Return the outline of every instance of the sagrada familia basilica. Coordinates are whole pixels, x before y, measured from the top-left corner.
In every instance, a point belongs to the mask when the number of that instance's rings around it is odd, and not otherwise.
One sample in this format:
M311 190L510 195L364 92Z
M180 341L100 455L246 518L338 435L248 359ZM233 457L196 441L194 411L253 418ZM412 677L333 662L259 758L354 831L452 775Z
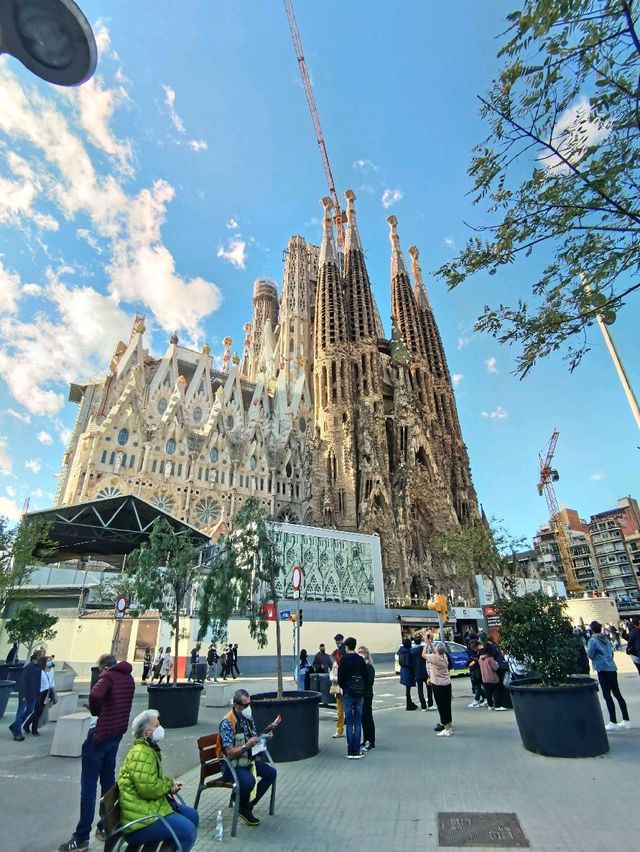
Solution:
M281 295L275 282L259 278L254 284L252 321L246 324L243 356L231 355L231 340L226 337L222 369L214 369L208 344L199 352L181 346L174 334L164 355L154 358L144 346L144 317L137 316L129 343L117 343L107 374L86 384L72 384L69 398L80 407L63 463L55 505L68 505L131 492L217 538L247 497L254 495L274 518L287 522L374 534L380 536L386 586L402 593L423 594L428 580L442 580L446 568L434 557L433 542L443 534L478 518L478 507L442 342L422 276L417 247L410 247L412 284L399 240L396 217L390 215L392 336L387 340L373 296L356 219L353 191L347 195L346 226L335 225L330 199L324 199L323 235L319 249L295 235L288 242Z

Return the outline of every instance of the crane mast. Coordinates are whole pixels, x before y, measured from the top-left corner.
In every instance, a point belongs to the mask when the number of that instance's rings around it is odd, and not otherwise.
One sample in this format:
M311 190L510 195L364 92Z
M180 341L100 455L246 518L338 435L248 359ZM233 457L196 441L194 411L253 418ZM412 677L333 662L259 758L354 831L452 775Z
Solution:
M560 518L560 510L555 493L554 482L558 481L559 477L558 471L551 466L559 435L559 431L554 428L544 459L539 455L540 467L540 475L537 488L540 497L544 493L548 507L551 527L555 537L563 568L567 581L567 592L572 593L578 593L584 591L578 579L571 555L569 541L565 527Z
M320 152L330 195L334 205L337 228L337 240L339 247L344 245L344 236L342 227L343 217L341 208L337 193L324 138L310 78L307 69L299 31L293 7L292 0L284 0L284 4L293 41L300 72Z

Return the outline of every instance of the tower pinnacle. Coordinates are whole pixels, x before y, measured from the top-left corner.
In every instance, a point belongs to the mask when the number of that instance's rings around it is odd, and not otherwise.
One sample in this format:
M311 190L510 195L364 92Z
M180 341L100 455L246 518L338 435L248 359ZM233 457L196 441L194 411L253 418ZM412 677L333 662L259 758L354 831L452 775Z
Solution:
M391 215L387 219L390 229L389 237L392 249L391 260L391 275L392 279L399 274L406 274L406 267L403 255L400 246L397 228L398 221L395 215Z
M425 310L430 310L431 308L429 297L423 280L422 271L419 261L419 249L415 246L411 246L408 250L412 260L411 264L414 281L414 293L418 307Z
M345 246L345 252L352 250L362 250L362 248L356 218L356 213L354 203L356 196L352 189L345 192L345 197L347 200L346 217L348 227L347 228Z
M333 220L331 212L333 208L333 203L330 197L325 197L320 201L324 207L323 226L323 234L319 256L319 268L327 263L332 262L337 264L337 255L334 241L333 226Z

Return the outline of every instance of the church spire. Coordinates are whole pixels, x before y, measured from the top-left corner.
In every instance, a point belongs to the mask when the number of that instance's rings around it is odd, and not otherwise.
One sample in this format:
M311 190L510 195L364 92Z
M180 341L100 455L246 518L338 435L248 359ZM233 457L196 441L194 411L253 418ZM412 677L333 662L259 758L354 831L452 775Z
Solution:
M391 243L391 270L392 312L397 324L398 329L409 350L414 357L426 359L426 344L423 327L414 294L411 289L410 282L402 252L400 248L399 237L397 229L397 218L393 215L387 218L390 228L389 238Z
M334 239L332 214L333 202L329 197L324 197L321 202L324 206L323 227L323 234L319 256L319 267L332 262L337 264L337 254Z
M419 261L420 252L417 246L412 246L407 250L411 258L411 266L414 283L413 291L418 307L424 310L431 310L431 306L428 294L423 280L422 271Z
M353 190L348 190L344 193L347 200L346 216L347 220L347 228L345 244L345 254L352 250L356 250L361 251L362 249L356 218L356 213L354 203L356 196Z
M391 215L387 219L390 229L389 237L392 249L391 256L391 275L392 279L398 275L407 274L404 257L400 248L399 237L397 230L398 221L395 215Z

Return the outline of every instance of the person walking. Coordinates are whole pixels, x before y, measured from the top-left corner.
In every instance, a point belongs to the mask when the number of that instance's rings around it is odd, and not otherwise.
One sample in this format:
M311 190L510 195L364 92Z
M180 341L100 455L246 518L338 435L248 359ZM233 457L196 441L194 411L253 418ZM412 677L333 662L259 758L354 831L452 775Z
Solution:
M609 715L610 720L605 726L606 730L611 731L631 728L627 706L619 688L617 676L617 667L614 659L613 648L607 636L602 633L602 625L596 621L592 621L590 625L592 635L587 646L587 653L597 674ZM612 695L617 699L622 716L622 721L617 723L616 711Z
M40 678L40 690L34 711L29 718L26 724L26 730L30 731L32 735L39 736L40 734L38 729L40 720L43 714L49 695L52 686L47 669L47 665L48 661L46 656L40 656L37 661L41 671Z
M219 656L215 644L211 642L207 652L207 666L208 666L206 679L209 680L213 677L214 682L217 682L217 665L219 660Z
M339 665L342 655L338 647L332 654L332 667L330 677L331 682L330 689L330 693L334 695L336 699L336 728L335 732L331 738L340 738L344 736L344 728L345 720L343 694L338 681L338 675Z
M486 699L489 710L506 710L500 704L498 696L500 687L500 678L498 672L499 664L495 659L493 655L493 649L488 644L480 649L478 660L481 674L482 684L482 691Z
M70 840L58 847L58 852L85 852L88 848L92 825L95 815L98 779L101 786L101 794L105 795L115 784L115 765L118 748L123 735L127 729L135 688L131 664L125 661L119 661L111 654L105 654L98 659L99 679L89 693L88 704L91 715L98 717L95 726L90 728L82 749L80 792L80 819ZM95 835L100 841L105 839L104 827L100 819Z
M631 629L628 634L626 652L631 658L640 675L640 616L633 616L631 622Z
M440 723L436 728L437 736L448 737L453 734L451 703L452 703L452 689L449 671L449 662L444 642L438 642L435 649L435 653L430 653L425 649L423 653L429 668L429 673L435 701L440 717Z
M346 758L351 759L359 759L364 754L361 750L361 742L362 730L361 725L362 709L368 675L367 667L363 658L356 653L356 640L352 636L344 640L345 654L341 659L338 668L338 683L343 692L344 710L347 741L347 749Z
M433 694L428 681L428 674L426 661L422 655L424 647L421 634L415 637L415 645L410 649L414 678L416 682L419 702L422 710L426 710L433 705ZM424 689L425 685L427 688L427 692L429 703L425 700Z
M476 708L484 706L488 706L483 690L482 681L482 674L479 663L479 643L476 639L469 642L468 655L468 661L470 676L470 680L474 696L474 700L467 706L471 708Z
M313 659L312 664L314 671L319 674L329 674L332 667L332 660L330 655L326 653L325 645L320 643L318 652L315 655Z
M15 665L18 661L18 643L14 642L11 648L8 653L5 661L7 665L11 666Z
M171 654L171 648L167 645L162 659L159 680L160 685L165 677L167 684L170 684L173 666L173 660Z
M222 680L227 680L228 664L228 658L227 649L223 649L223 651L220 656L220 660L221 672L220 672Z
M146 683L147 679L152 668L153 662L152 653L151 655L151 650L148 646L145 651L143 662L142 683Z
M297 675L298 691L304 691L309 689L309 675L312 668L311 664L308 659L307 651L303 648L300 653Z
M241 674L238 667L238 644L236 643L232 646L230 646L231 658L231 666L230 670L235 680L236 674L234 674L234 670L235 671L239 677Z
M190 656L190 666L187 681L196 680L196 667L198 660L198 648L194 647L191 651Z
M159 647L153 663L151 682L153 683L156 678L160 678L161 673L162 669L162 662L164 654L164 651L163 647Z
M411 639L405 638L397 652L400 669L400 683L405 687L406 705L406 711L416 710L417 706L413 701L411 694L411 688L415 686L416 682L414 671L413 659L411 655Z
M362 710L362 746L363 751L367 752L375 748L375 725L372 712L372 704L374 692L375 670L369 649L365 646L360 646L357 652L365 661L367 668L367 679L364 696Z
M28 724L30 719L36 708L40 693L42 669L40 665L40 656L38 652L31 655L30 661L24 668L18 691L18 706L15 718L9 727L15 741L24 741L23 726Z

